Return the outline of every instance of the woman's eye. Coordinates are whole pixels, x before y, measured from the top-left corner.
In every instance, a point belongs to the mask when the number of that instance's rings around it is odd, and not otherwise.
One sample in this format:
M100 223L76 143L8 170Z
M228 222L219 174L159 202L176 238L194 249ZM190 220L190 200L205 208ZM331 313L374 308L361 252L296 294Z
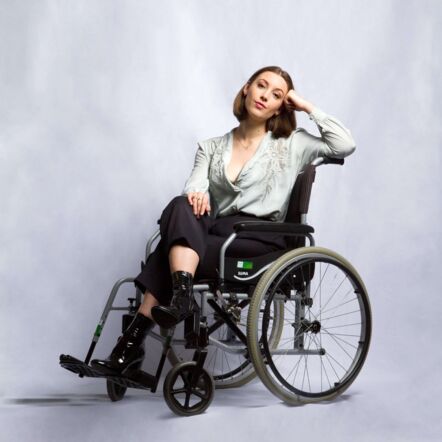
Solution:
M274 94L274 96L276 99L280 99L281 98L280 95L276 94Z

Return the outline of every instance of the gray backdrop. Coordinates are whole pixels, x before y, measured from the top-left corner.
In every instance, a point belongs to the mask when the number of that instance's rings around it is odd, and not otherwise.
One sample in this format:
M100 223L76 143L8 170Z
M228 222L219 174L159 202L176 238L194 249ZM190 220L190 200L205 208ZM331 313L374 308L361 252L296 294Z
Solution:
M0 383L2 440L68 440L128 439L237 440L246 434L256 440L309 437L313 440L430 440L440 437L440 321L441 311L440 254L441 180L440 71L442 2L438 1L203 1L0 1L0 288L1 300ZM162 399L161 390L154 394L132 390L125 401L113 405L107 400L102 380L80 379L57 366L60 352L83 358L110 289L117 278L137 275L146 242L164 205L181 190L192 166L197 140L223 134L238 124L231 111L234 96L254 70L274 63L291 72L298 93L348 126L358 147L343 167L329 166L318 169L309 216L318 244L335 250L352 262L365 280L371 299L374 319L372 347L362 373L343 398L329 404L293 408L283 405L257 381L239 390L218 391L206 414L188 419L175 419ZM111 318L96 355L107 356L119 330L119 320ZM298 124L317 136L318 128L303 114L297 113Z

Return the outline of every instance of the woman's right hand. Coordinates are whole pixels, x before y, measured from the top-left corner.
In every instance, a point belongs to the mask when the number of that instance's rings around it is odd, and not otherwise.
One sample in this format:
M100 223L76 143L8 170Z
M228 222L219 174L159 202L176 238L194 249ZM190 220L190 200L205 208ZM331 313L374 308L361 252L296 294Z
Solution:
M187 195L188 200L190 205L193 206L193 211L197 218L200 218L207 210L209 216L211 209L209 201L209 196L207 193L199 192L189 192Z

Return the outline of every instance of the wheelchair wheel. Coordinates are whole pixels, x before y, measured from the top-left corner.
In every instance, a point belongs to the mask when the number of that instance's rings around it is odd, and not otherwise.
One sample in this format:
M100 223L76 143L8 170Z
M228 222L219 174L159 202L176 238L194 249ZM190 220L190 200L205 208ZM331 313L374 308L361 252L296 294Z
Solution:
M165 379L163 387L163 393L166 403L173 412L179 415L188 416L199 414L204 412L213 400L214 392L214 385L213 380L209 373L202 368L199 373L196 372L197 366L195 361L190 361L177 364L170 370Z
M107 379L106 381L107 393L110 399L114 402L122 400L126 392L127 388L121 385L115 383Z
M207 315L209 330L209 338L211 342L208 347L208 353L204 367L212 376L216 389L233 388L242 386L249 382L256 377L256 372L249 355L248 348L236 335L225 322L215 311L209 308ZM276 300L271 307L271 321L268 325L269 335L268 341L271 348L276 346L282 333L284 313L284 306L282 302ZM250 299L239 301L227 301L227 308L239 329L246 335L247 331L247 317L250 303ZM172 342L172 346L168 353L169 362L174 365L191 358L193 351L180 348Z
M371 332L371 311L366 289L359 275L349 262L333 251L318 247L303 247L284 254L267 270L256 287L251 303L247 322L248 328L247 338L251 357L258 376L273 394L291 405L332 399L345 391L355 379L363 366L369 347ZM269 342L270 305L279 299L284 305L284 323L281 338L277 346L271 346Z

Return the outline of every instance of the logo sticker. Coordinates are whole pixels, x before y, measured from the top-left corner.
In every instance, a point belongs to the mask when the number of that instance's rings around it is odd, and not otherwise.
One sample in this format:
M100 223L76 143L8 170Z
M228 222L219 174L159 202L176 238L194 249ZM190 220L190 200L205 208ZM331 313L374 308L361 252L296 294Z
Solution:
M238 261L237 264L237 268L242 269L249 270L253 269L253 262L251 261Z

